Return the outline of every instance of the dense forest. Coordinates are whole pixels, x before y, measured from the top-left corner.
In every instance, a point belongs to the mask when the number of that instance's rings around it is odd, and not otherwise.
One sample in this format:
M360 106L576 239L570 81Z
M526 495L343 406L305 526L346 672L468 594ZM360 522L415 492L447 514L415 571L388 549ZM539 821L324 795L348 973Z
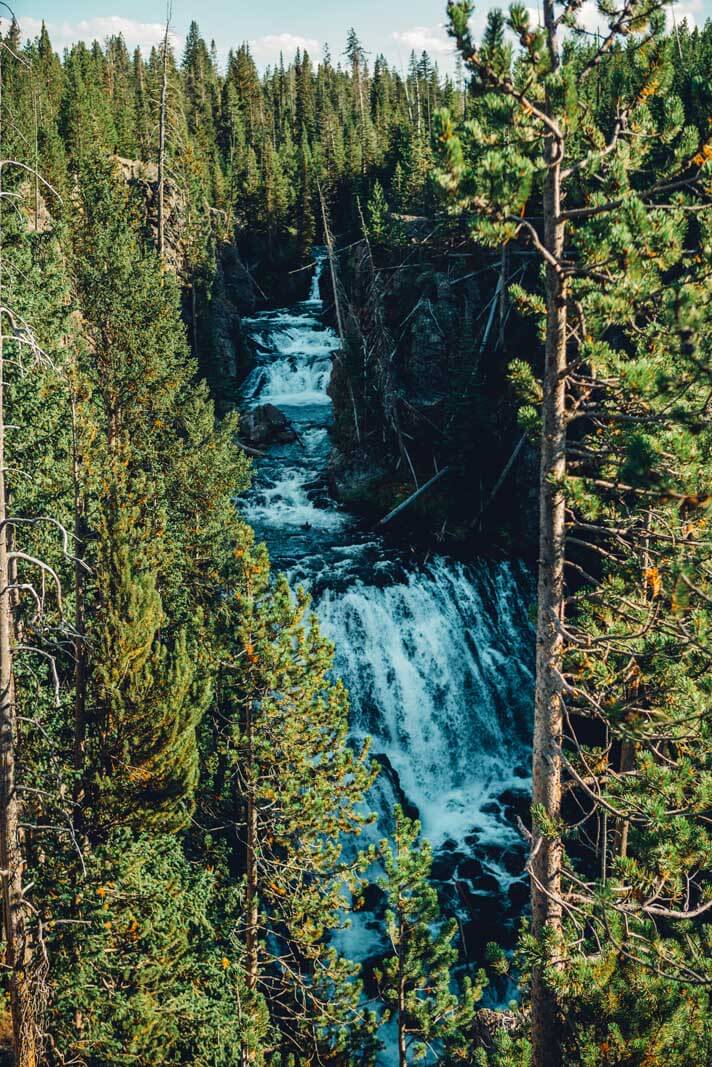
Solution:
M194 22L178 55L169 23L161 46L131 55L120 36L55 52L46 30L30 41L8 15L0 39L0 866L3 963L0 1060L19 1066L384 1064L689 1067L712 1061L710 929L712 621L712 27L668 26L662 0L597 0L603 33L580 28L580 0L544 0L541 26L522 4L491 12L481 41L470 35L471 3L446 5L458 65L450 78L424 53L400 73L348 31L343 55L297 56L261 72L244 43L222 65ZM325 320L334 333L328 494L367 525L405 504L388 529L389 551L520 560L539 580L531 615L537 674L529 721L530 799L513 818L523 846L517 876L530 888L510 945L467 898L478 949L463 936L462 904L433 873L448 860L422 833L427 814L399 795L387 814L388 833L374 832L373 799L388 768L351 729L348 692L333 668L334 651L303 588L275 570L242 505L263 450L243 389L261 354L248 325L254 316L306 299L314 278L316 247ZM364 960L349 953L348 931L366 913L381 930L380 951Z

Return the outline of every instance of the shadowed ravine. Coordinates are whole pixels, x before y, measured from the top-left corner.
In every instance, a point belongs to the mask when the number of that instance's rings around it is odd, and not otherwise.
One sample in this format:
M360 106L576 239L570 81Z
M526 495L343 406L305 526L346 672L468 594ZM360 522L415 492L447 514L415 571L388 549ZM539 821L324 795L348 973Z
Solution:
M484 561L466 564L439 555L423 564L377 539L329 498L325 478L332 411L327 389L336 335L322 323L317 277L308 300L294 307L258 314L246 323L258 350L258 363L244 386L247 407L269 401L287 413L300 437L294 444L274 446L267 457L256 461L255 482L243 509L260 537L267 541L274 565L311 590L322 627L336 645L336 667L350 690L353 736L371 735L372 749L383 768L371 802L380 815L374 838L389 831L387 812L397 798L415 808L436 850L434 872L447 908L460 916L467 950L475 958L487 940L512 941L512 919L521 912L525 896L522 841L515 827L516 812L525 804L528 790L528 738L532 688L533 639L527 611L532 595L531 578L519 563ZM348 936L348 949L361 959L378 951L380 922L366 914Z

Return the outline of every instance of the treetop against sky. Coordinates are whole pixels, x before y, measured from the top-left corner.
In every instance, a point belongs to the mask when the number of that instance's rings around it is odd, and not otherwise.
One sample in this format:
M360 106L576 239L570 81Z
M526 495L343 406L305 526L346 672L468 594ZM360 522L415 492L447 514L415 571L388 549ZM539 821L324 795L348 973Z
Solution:
M343 49L346 31L353 24L368 50L374 54L382 52L395 66L406 65L411 51L427 50L444 71L453 68L454 49L444 30L446 0L346 0L335 3L324 0L270 0L260 5L241 0L229 4L222 0L173 0L173 23L177 45L180 49L189 24L195 18L207 40L214 38L220 55L224 58L229 48L249 40L255 59L261 67L278 62L281 52L288 61L299 47L318 57L327 43L335 61ZM121 32L130 48L140 45L146 51L160 40L166 8L165 0L15 0L14 8L25 36L34 37L44 18L54 45L59 51L74 41L98 39ZM675 18L699 25L712 15L712 0L681 0L675 6ZM581 17L594 29L601 21L592 0L586 0ZM484 24L486 11L497 4L486 2L477 6L476 25Z

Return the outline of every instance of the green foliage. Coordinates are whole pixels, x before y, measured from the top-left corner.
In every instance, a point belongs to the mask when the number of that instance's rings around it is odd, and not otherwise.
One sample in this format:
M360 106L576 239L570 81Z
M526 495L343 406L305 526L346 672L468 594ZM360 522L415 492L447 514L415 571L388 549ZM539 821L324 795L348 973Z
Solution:
M242 1046L257 1047L265 1034L265 1018L255 1009L247 1021L235 1007L242 1000L249 1002L240 968L240 959L226 933L224 891L216 874L185 858L179 839L170 836L119 831L89 857L88 869L67 905L77 923L51 925L48 937L54 965L54 993L51 1010L54 1055L79 1058L90 1067L189 1063L206 1067L218 1067L238 1060Z
M363 999L357 969L331 946L372 854L355 859L373 769L348 743L347 694L331 677L332 651L308 613L308 600L275 578L233 503L250 478L233 415L218 423L206 385L196 382L198 354L213 383L223 376L203 352L222 244L251 241L268 260L287 254L306 264L319 237L320 193L339 232L358 231L360 202L373 245L398 244L411 217L436 215L449 241L463 222L482 248L536 242L547 155L537 111L548 106L567 135L569 236L570 356L577 379L568 396L573 460L564 484L572 542L590 538L573 563L571 641L564 666L570 714L591 731L566 758L597 800L581 827L567 833L569 875L587 888L565 929L566 966L551 965L561 942L523 937L520 966L542 965L560 997L568 1062L595 1065L697 1064L709 1060L708 935L702 923L678 918L688 902L703 910L710 889L695 872L709 870L710 518L710 223L682 187L658 189L681 174L709 190L711 26L664 37L662 14L635 0L623 40L592 65L596 43L573 34L555 71L542 32L522 4L490 13L469 81L442 79L427 56L414 57L402 75L348 34L347 69L303 55L260 74L246 44L230 52L224 74L193 22L180 61L167 54L168 253L161 262L155 250L157 129L163 67L161 50L129 56L121 36L55 56L46 28L23 48L16 25L7 42L31 67L3 57L2 154L30 169L2 168L2 299L19 317L6 337L9 496L22 534L23 547L55 569L64 596L47 595L43 628L28 597L17 608L16 698L21 724L19 775L34 929L48 949L48 1062L109 1064L369 1063L376 1057L377 1023ZM524 1029L498 1035L493 1051L472 1047L472 1020L484 977L458 982L454 927L440 919L428 845L399 810L394 842L381 847L391 950L379 971L379 997L398 1022L410 1056L444 1063L528 1064L530 1052ZM541 392L537 352L509 366L523 427L538 429ZM531 272L508 295L544 336L548 307ZM470 3L449 4L451 31L466 60L475 53ZM19 320L31 323L42 347L30 357ZM461 329L463 352L475 343L471 309ZM507 957L492 949L488 962L503 974ZM608 147L622 108L626 131ZM33 573L27 560L17 561L20 584ZM600 2L601 17L614 21L616 5ZM574 25L577 5L567 5L562 24ZM540 820L551 837L563 827Z
M487 980L481 970L473 981L468 975L453 992L453 971L458 955L454 942L457 931L457 921L441 921L436 890L429 881L432 862L432 849L428 842L420 842L420 823L410 819L397 806L393 842L382 841L379 854L385 869L381 883L386 895L386 930L392 949L376 973L379 996L385 1007L385 1019L395 1018L399 1043L407 1058L402 1062L418 1062L435 1053L440 1064L471 1063L471 1031L475 1010Z
M575 830L537 807L532 820L547 839L566 845L561 876L564 911L563 931L523 939L523 959L542 974L557 996L566 1034L565 1063L693 1063L709 1057L705 1012L709 965L704 929L712 848L705 816L712 754L709 731L710 672L709 619L712 550L707 514L710 485L709 366L697 354L710 346L709 129L685 86L683 45L698 54L709 51L710 24L694 39L665 36L665 3L650 5L633 0L620 11L611 3L597 5L611 32L604 45L581 32L558 38L552 15L545 29L533 28L523 5L510 6L507 24L516 48L505 46L502 15L492 14L481 44L471 34L472 3L449 3L449 31L471 71L475 100L469 120L459 124L445 111L439 118L444 160L441 182L476 242L505 246L520 238L542 263L538 279L510 290L518 311L534 318L551 360L562 330L567 369L551 363L540 387L539 356L510 364L510 380L521 402L520 423L536 430L540 403L564 386L560 418L567 431L566 476L555 482L566 501L566 574L562 608L565 814ZM581 31L578 4L559 12L566 28ZM527 1049L516 1042L492 1062L520 1062ZM553 435L541 443L545 457Z
M382 241L387 237L389 226L389 209L381 183L377 180L367 204L367 234L376 244Z
M184 630L179 631L171 649L159 635L167 622L153 573L138 570L134 561L135 547L128 532L139 516L124 507L117 518L102 529L96 594L102 605L101 625L96 633L92 682L96 734L90 744L95 753L98 794L92 820L93 833L108 819L148 828L175 829L188 823L198 776L197 727L211 699L210 679L200 675L198 662Z
M348 744L348 705L342 684L329 680L333 649L320 633L314 617L307 618L308 600L301 591L294 598L284 577L270 583L265 565L246 556L244 591L236 596L232 633L225 636L233 667L221 679L224 721L230 725L215 738L215 774L229 783L217 797L204 799L211 820L228 824L230 831L211 843L216 848L229 844L231 869L244 873L245 912L236 925L241 942L255 941L255 986L264 996L272 1026L284 1033L289 1047L314 1049L314 1054L331 1055L367 1041L372 1022L361 1008L357 968L324 945L329 934L344 925L348 892L357 889L362 861L347 861L344 852L370 818L364 810L364 795L376 773L366 760L367 746L355 753Z

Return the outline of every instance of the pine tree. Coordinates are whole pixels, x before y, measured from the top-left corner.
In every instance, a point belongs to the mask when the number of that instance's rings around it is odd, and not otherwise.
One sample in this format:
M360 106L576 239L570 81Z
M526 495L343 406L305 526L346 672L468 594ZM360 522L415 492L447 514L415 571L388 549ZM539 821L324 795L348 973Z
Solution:
M135 111L136 101L133 85L133 73L131 61L123 37L120 35L108 38L105 46L106 62L106 90L112 106L113 124L116 131L116 143L115 150L118 154L134 158L138 148Z
M88 794L95 796L97 823L152 818L169 826L187 819L197 774L195 729L209 699L206 679L200 679L191 640L173 610L173 632L167 637L160 588L173 589L169 577L176 567L164 481L176 445L170 422L181 386L187 382L189 370L175 292L163 282L156 253L140 249L136 225L126 218L126 197L108 170L97 167L85 173L82 188L84 215L75 240L75 264L92 360L82 368L91 386L93 432L85 434L92 450L84 460L93 499L88 520L95 530L96 580L92 598L101 608L93 635L87 715L92 723L78 726L92 737L89 766L85 768ZM152 499L150 514L144 505Z
M49 934L55 981L50 1017L53 1063L77 1057L92 1067L189 1063L202 1067L238 1062L242 1045L258 1048L265 1037L265 1015L256 1010L249 1020L235 1008L246 996L238 955L229 935L229 917L236 901L228 899L218 874L186 858L178 837L134 832L118 829L107 842L88 856L87 869L79 887L65 888L60 878L47 892L68 897L67 905L81 913L81 923L60 924Z
M705 500L701 428L690 438L683 427L701 415L705 374L693 353L709 329L700 302L707 286L694 261L708 238L691 231L690 218L696 218L707 151L676 101L659 99L672 74L664 34L664 4L642 5L633 0L615 14L601 4L611 34L580 48L562 48L554 4L544 3L544 28L531 27L527 11L513 6L505 23L520 43L516 64L500 13L492 13L481 46L475 46L469 30L470 3L450 3L451 30L478 92L477 120L466 127L466 152L445 115L441 126L451 165L444 183L467 205L478 239L497 246L521 237L530 242L545 267L544 297L519 290L514 295L540 320L545 343L543 380L538 384L542 410L524 412L528 424L541 432L539 605L533 778L532 897L532 1037L534 1065L561 1063L561 1026L556 994L566 987L564 935L591 908L601 922L599 937L610 937L609 914L625 915L631 942L618 948L651 963L659 950L673 975L681 965L674 939L662 944L655 920L694 918L709 906L694 872L707 864L708 837L699 819L700 799L691 779L706 774L708 751L704 731L697 735L695 770L678 745L681 714L671 693L684 687L688 709L704 699L696 684L701 664L684 652L686 623L660 618L663 567L685 567L686 547L669 557L666 539L678 540L681 500ZM593 820L603 818L602 879L598 887L564 863L562 785L563 775ZM597 744L581 745L574 725L567 731L568 752L563 751L565 717L577 715L597 722ZM661 839L663 812L676 812L676 846ZM611 872L608 818L615 816L618 861ZM637 830L635 859L623 844L630 826ZM625 63L622 39L632 36L635 63ZM600 83L608 78L617 86L601 107ZM688 504L685 518L697 522L702 504ZM684 663L683 668L663 670L658 656ZM680 891L690 877L695 887L684 903ZM691 411L671 398L689 392ZM662 177L650 184L645 161ZM705 980L700 961L689 978ZM678 753L670 764L659 744ZM576 25L576 13L570 8L565 23ZM587 592L573 597L581 580ZM666 473L656 466L666 454ZM686 185L692 200L676 191ZM684 252L686 237L696 252ZM612 795L628 797L619 807Z
M166 622L154 575L135 561L141 555L141 544L132 543L131 529L139 523L139 514L129 506L130 496L123 494L105 504L106 516L99 529L96 596L102 610L100 624L93 629L90 693L93 727L89 747L92 777L86 787L92 806L92 835L103 835L112 824L169 830L188 824L198 777L197 728L210 700L210 680L200 675L199 662L184 630L178 632L170 647L161 634Z
M299 153L299 175L300 181L297 205L297 236L301 260L307 261L311 255L316 238L315 194L313 176L313 164L306 134L303 132Z
M264 561L252 553L244 556L246 586L237 597L234 634L226 636L233 649L233 669L221 679L225 716L232 725L216 744L223 754L217 769L220 807L212 815L232 825L230 840L232 871L243 878L243 914L239 927L247 989L265 997L273 1026L285 1048L303 1056L334 1054L367 1033L371 1024L359 1007L359 986L354 968L328 945L328 934L344 923L345 890L357 886L358 864L344 856L345 843L359 833L366 819L362 797L374 777L364 750L354 753L347 743L348 725L346 697L342 686L329 680L332 650L320 634L315 619L305 619L308 603L303 593L294 598L284 578L269 586Z
M441 1064L471 1063L470 1036L475 1010L485 982L484 973L480 971L474 983L467 976L457 991L453 991L452 971L459 955L453 943L457 932L457 921L442 922L435 888L430 882L433 850L427 841L420 841L420 823L408 818L399 805L395 810L394 841L382 841L379 854L385 869L381 884L386 896L386 931L392 950L376 973L378 994L386 1009L385 1019L395 1018L399 1067L434 1057Z
M381 183L376 181L367 205L367 228L368 236L376 243L382 242L387 237L389 226L389 209Z

